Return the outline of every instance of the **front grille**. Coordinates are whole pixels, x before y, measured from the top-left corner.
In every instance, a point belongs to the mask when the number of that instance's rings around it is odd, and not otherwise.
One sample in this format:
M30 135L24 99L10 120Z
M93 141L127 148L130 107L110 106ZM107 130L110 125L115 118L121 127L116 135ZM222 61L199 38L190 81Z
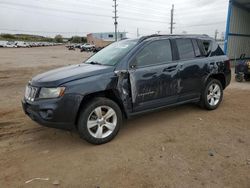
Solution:
M25 99L30 101L34 101L35 97L36 98L38 90L38 88L28 85L27 87L26 85L25 94Z

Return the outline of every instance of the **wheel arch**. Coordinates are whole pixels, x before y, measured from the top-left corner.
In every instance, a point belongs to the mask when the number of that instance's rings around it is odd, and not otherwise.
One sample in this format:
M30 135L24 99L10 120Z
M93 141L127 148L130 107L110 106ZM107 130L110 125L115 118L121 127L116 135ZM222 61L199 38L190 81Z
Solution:
M97 97L104 97L109 99L115 102L120 108L122 112L123 116L125 116L127 119L127 114L122 102L117 96L115 91L113 90L107 90L103 91L100 91L88 94L84 96L79 106L75 120L75 122L74 122L77 129L77 124L82 108L83 110L84 105L88 104L91 100Z
M207 77L206 82L210 79L212 78L213 79L219 80L224 90L226 87L226 79L224 74L222 73L218 73L216 74L212 74Z

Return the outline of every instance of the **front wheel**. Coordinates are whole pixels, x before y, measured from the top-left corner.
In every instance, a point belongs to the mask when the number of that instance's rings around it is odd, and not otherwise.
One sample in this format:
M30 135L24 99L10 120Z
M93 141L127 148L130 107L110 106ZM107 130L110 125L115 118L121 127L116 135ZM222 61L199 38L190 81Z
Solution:
M122 114L120 109L118 105L113 101L109 99L105 98L94 98L93 100L86 105L81 113L78 123L78 129L80 136L88 142L94 144L103 144L112 140L117 134L119 130L122 123Z
M220 104L222 100L223 96L223 89L220 81L216 79L209 79L207 82L206 86L203 91L201 99L201 106L209 110L213 110L217 108Z

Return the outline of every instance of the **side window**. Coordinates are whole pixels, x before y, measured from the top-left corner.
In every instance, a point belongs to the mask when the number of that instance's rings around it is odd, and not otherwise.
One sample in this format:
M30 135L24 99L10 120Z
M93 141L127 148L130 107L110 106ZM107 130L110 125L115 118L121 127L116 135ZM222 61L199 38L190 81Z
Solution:
M176 43L179 54L180 59L190 59L195 57L195 56L192 43L191 40L192 39L176 39Z
M155 41L151 43L142 49L136 56L133 62L133 64L134 64L139 67L156 64L168 63L168 62L172 61L172 56L171 45L169 40L158 40L160 41Z
M198 45L197 40L193 39L192 40L193 45L195 54L196 57L201 57L201 55L202 57L201 52Z

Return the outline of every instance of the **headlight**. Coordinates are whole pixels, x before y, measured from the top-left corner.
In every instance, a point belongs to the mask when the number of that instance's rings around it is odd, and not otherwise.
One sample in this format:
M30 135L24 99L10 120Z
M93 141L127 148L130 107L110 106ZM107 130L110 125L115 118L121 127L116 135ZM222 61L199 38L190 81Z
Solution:
M55 98L59 97L63 95L65 90L65 87L58 87L56 88L41 88L39 95L39 98Z

